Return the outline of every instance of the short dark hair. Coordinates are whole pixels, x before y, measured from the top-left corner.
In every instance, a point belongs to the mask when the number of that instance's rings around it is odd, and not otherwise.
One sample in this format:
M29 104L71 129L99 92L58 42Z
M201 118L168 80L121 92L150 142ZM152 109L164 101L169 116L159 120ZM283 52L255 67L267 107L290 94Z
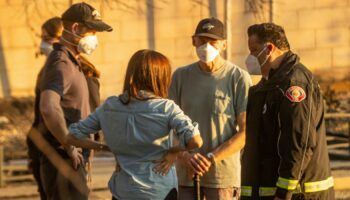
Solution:
M248 30L248 36L256 35L261 43L271 42L273 44L278 48L283 50L288 49L289 51L290 47L290 46L285 33L284 29L280 26L273 23L264 23L260 24L255 24L249 27Z
M128 64L125 79L123 91L128 93L130 97L139 98L137 93L141 90L152 92L159 97L166 98L168 95L168 88L170 84L171 74L171 66L169 61L167 57L160 53L152 50L143 49L136 52L131 58Z

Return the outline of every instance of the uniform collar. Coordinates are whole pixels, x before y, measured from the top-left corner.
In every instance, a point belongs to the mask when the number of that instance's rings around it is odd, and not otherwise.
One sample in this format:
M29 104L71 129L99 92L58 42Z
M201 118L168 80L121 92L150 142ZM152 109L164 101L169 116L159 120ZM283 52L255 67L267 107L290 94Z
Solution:
M269 79L281 80L281 77L285 77L294 67L298 62L299 64L299 57L291 51L288 51L281 62L279 67L276 69L271 69L269 73Z
M69 57L71 61L78 65L80 67L81 67L81 63L80 62L70 50L64 45L60 43L54 43L53 46L54 50L56 50L64 52Z
M276 87L276 85L277 85L283 82L287 78L289 73L293 70L295 65L299 63L299 57L291 51L287 51L285 56L281 62L279 67L276 69L271 69L269 73L269 79L265 81L262 82L263 86L260 88L263 90L269 90Z

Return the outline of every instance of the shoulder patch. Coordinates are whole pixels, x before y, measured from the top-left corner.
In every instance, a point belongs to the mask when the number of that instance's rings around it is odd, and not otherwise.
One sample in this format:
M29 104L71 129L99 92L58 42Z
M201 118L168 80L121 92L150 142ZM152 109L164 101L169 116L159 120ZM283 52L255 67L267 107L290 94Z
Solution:
M292 102L299 102L303 101L306 97L306 93L305 92L301 87L297 86L292 86L288 88L285 94L286 97Z

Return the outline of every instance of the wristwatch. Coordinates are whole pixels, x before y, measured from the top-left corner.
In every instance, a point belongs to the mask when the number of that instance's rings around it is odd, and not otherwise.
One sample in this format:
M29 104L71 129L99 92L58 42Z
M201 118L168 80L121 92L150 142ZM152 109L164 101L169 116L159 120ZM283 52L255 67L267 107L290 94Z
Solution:
M215 164L215 157L213 153L212 152L208 152L210 153L207 153L207 156L210 160L212 164Z
M104 150L104 146L101 142L99 145L99 150L97 151L103 151Z

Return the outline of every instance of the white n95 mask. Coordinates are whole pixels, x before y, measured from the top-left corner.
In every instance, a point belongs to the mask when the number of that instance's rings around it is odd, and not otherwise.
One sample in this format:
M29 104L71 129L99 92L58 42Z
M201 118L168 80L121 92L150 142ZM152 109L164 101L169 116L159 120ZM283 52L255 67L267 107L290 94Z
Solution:
M46 56L50 56L48 55L53 51L53 47L52 44L49 43L43 40L42 40L40 44L40 54L42 54Z
M219 54L219 50L214 47L209 43L206 43L196 48L196 52L198 57L201 61L205 63L209 63L213 61Z
M74 44L66 40L62 37L61 39L62 39L68 43L77 47L78 52L87 54L88 55L89 55L97 48L98 44L98 40L96 36L97 35L90 35L82 37L73 32L72 32L68 30L64 29L64 31L71 34L76 37L80 38L78 44Z
M267 57L261 65L259 62L258 57L265 51L267 47L264 47L261 51L256 57L250 54L248 56L246 59L245 63L249 74L254 75L262 75L261 69L266 63L268 59L271 55L271 54L267 56Z
M96 49L98 45L98 41L96 36L94 35L91 35L83 37L79 40L79 42L77 46L77 50L82 53L88 54L89 55Z

